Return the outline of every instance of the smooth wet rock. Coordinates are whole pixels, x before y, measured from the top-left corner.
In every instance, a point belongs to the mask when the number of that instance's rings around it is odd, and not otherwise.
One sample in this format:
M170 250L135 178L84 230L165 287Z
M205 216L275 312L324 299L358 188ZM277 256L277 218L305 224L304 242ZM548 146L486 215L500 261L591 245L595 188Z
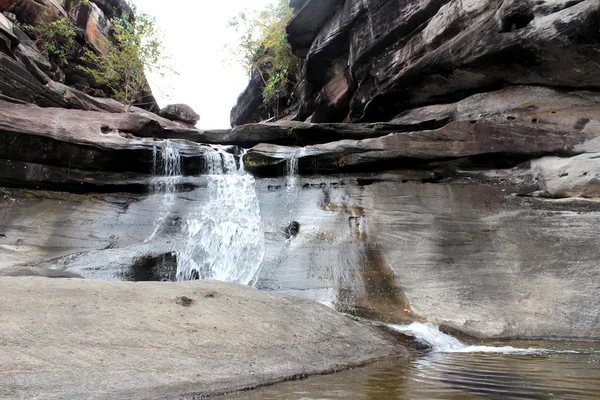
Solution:
M46 399L144 399L216 394L252 387L293 377L330 371L405 352L391 336L369 326L358 323L316 302L275 294L261 293L244 286L213 281L197 281L185 283L134 283L81 280L53 280L41 278L0 278L0 307L4 323L0 336L0 397L42 397Z
M540 336L598 338L595 319L598 265L594 250L598 246L596 233L600 218L596 193L582 190L584 184L552 193L554 182L571 179L578 185L580 175L591 170L579 168L580 174L570 173L568 159L550 157L526 162L514 168L496 169L462 166L440 179L438 170L400 170L377 173L346 174L297 178L296 186L290 187L284 178L257 179L256 187L266 247L263 262L254 282L256 288L316 299L349 314L387 322L402 323L417 319L440 322L479 337ZM178 192L167 208L162 195L84 195L11 189L11 199L0 199L0 269L21 268L48 268L74 273L89 279L119 280L141 258L155 259L167 253L185 250L185 220L195 218L196 212L211 201L210 189L197 186L194 190ZM282 221L297 221L302 227L292 240L287 240ZM158 217L164 220L157 232Z
M600 221L600 208L597 199L565 198L554 200L520 195L521 186L507 179L507 171L499 170L495 177L485 181L470 177L466 171L463 179L438 183L417 181L404 171L384 174L321 176L298 178L299 189L292 206L283 208L274 205L286 204L287 191L267 189L285 182L285 178L260 179L257 183L268 248L256 282L260 290L277 291L331 303L339 310L371 319L389 322L418 318L448 325L476 337L575 337L593 339L598 337L598 325L595 311L599 305L597 295L599 269L595 252L588 250L599 246L595 228ZM277 222L281 218L292 218L302 224L302 229L289 245L283 240Z

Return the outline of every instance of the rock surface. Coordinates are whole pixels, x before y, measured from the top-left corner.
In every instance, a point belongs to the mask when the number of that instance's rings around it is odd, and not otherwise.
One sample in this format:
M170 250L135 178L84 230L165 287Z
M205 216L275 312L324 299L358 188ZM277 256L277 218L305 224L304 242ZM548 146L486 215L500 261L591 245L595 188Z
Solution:
M544 158L531 163L536 168L486 169L459 168L453 177L436 181L435 171L401 170L390 172L305 177L257 179L256 188L266 249L254 286L260 290L280 292L321 301L345 312L380 321L400 323L418 318L446 324L480 337L571 337L598 339L600 332L596 316L599 267L594 249L599 245L596 232L600 219L597 186L576 186L568 191L554 183L567 180L565 159ZM197 213L214 200L210 187L197 184L193 190L178 192L167 207L164 195L86 195L33 191L12 191L12 199L0 200L0 271L41 271L53 269L93 279L121 280L139 270L141 261L186 251L186 222L199 218ZM597 177L599 168L592 168L572 177L576 183L584 172ZM293 236L285 230L295 221L301 226ZM164 227L151 240L159 217ZM581 194L592 198L563 197Z
M168 119L174 121L180 121L193 126L200 120L200 116L189 106L185 104L173 104L165 107L160 111L160 116Z
M408 170L384 174L321 176L299 178L291 201L285 178L261 179L257 183L267 247L256 285L261 290L283 292L334 304L338 310L383 321L399 323L415 317L446 324L473 335L485 337L574 337L594 339L600 336L597 314L600 303L597 295L600 273L597 254L589 250L600 245L595 231L600 218L598 199L586 200L573 198L553 200L523 196L520 192L532 190L526 181L517 184L500 171L486 182L465 174L465 178L436 183L424 183L427 177ZM283 229L290 220L300 222L301 228L296 236L287 241Z
M140 136L155 136L164 129L162 125L175 126L171 122L148 113L139 114L135 113L117 114L55 108L42 108L30 105L0 102L0 156L3 175L2 180L12 185L30 181L70 181L79 178L80 184L84 185L101 177L103 171L126 173L134 172L148 175L153 172L157 156L156 152L166 146L166 142ZM194 143L181 141L168 144L177 148L183 159L183 170L185 174L198 174L204 171L206 147ZM75 170L74 174L77 178L70 177L70 169ZM24 163L35 164L28 170ZM135 178L131 174L125 178Z
M70 56L69 62L61 68L53 63L40 53L35 42L24 33L19 26L12 23L2 16L0 21L0 98L30 103L45 107L59 107L98 111L121 112L124 105L116 107L105 107L100 100L89 95L104 97L104 90L88 76L77 68L80 62L77 56ZM62 18L68 18L77 34L77 54L81 53L85 45L101 55L106 55L112 44L110 38L110 19L124 12L132 14L130 6L123 0L82 0L64 1L44 0L40 1L28 0L5 0L0 3L0 11L14 15L18 23L31 25L46 24ZM146 93L141 102L144 108L153 112L159 111L156 101L151 93Z
M509 86L530 85L576 89L598 89L600 85L599 53L600 37L597 27L600 23L600 4L595 0L539 2L504 0L463 1L447 0L310 0L291 3L296 12L287 29L289 42L297 54L304 58L302 92L299 117L303 120L312 114L312 122L365 121L388 121L402 111L419 106L455 102L472 94L486 92Z
M140 399L217 394L326 371L331 371L403 352L391 337L376 329L356 322L314 302L276 294L266 294L238 285L212 281L200 281L184 283L134 283L34 278L0 278L0 304L2 329L0 333L0 397L16 398L20 397L54 399Z
M428 163L477 157L477 162L487 161L491 164L501 161L516 162L546 155L566 156L587 153L598 153L598 135L600 131L600 97L597 93L581 91L565 92L544 88L523 86L469 97L457 103L432 106L410 110L394 118L391 124L371 124L372 131L381 132L383 136L351 141L349 134L345 140L304 147L300 149L266 144L257 145L245 155L246 164L256 173L272 174L281 169L292 155L297 156L300 170L307 173L373 169L389 169L409 165L413 167ZM360 127L355 124L347 124L352 127Z
M261 71L257 68L252 71L250 81L246 89L238 97L236 105L232 108L230 116L230 123L232 127L253 122L259 122L264 116L258 111L262 103L262 93L265 85L265 81Z

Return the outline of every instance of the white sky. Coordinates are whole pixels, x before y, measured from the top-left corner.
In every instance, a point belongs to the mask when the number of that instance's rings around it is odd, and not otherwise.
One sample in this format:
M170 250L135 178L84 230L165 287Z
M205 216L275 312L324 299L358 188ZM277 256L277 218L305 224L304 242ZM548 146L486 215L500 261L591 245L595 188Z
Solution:
M175 103L187 103L202 117L197 127L204 128L229 128L229 114L239 95L245 88L249 80L242 66L226 62L227 52L226 45L235 45L235 35L232 29L228 27L228 22L238 14L246 9L262 9L273 0L171 0L167 2L163 0L134 0L139 10L154 16L164 36L164 46L172 58L172 66L180 75L167 79L157 79L150 77L151 86L160 106Z

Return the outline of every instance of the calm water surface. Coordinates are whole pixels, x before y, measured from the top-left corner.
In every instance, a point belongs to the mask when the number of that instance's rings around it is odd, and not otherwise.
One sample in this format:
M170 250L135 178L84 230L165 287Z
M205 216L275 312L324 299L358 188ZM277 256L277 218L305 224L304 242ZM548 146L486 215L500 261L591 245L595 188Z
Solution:
M487 352L478 352L476 346L450 352L433 351L420 356L385 361L331 375L312 377L302 381L288 382L252 391L221 397L227 400L247 400L251 399L274 400L292 399L313 400L345 399L350 400L443 399L600 399L600 343L540 341L509 342L510 347L519 350L514 352L507 348L507 343L489 344L507 349L508 353L490 351L489 347L479 349Z

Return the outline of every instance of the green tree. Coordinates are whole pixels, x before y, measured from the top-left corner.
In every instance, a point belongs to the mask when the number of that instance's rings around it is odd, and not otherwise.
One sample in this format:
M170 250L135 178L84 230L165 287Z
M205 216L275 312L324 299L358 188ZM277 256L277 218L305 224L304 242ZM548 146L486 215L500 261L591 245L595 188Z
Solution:
M35 26L29 25L23 25L21 28L34 34L36 38L36 45L41 54L53 62L60 66L65 66L71 56L72 57L77 47L75 39L76 33L70 22L67 18L63 17L51 23L41 23Z
M111 19L111 36L112 42L108 54L102 55L87 48L81 59L86 65L79 68L92 76L97 83L107 86L111 91L113 96L124 103L124 111L128 111L132 105L138 103L150 89L146 77L146 72L151 72L163 77L172 70L166 63L167 59L164 55L164 51L160 34L155 28L155 19L147 14L139 12L133 16L125 12L121 16Z
M301 69L301 63L299 58L293 54L291 47L287 39L286 27L293 14L293 9L288 6L289 0L277 0L277 2L268 6L263 11L252 13L241 13L230 22L230 26L234 28L238 34L239 40L239 47L238 58L245 66L249 75L256 69L260 72L265 84L262 94L264 107L273 110L277 117L280 112L279 108L282 98L293 99L293 88L299 78Z

